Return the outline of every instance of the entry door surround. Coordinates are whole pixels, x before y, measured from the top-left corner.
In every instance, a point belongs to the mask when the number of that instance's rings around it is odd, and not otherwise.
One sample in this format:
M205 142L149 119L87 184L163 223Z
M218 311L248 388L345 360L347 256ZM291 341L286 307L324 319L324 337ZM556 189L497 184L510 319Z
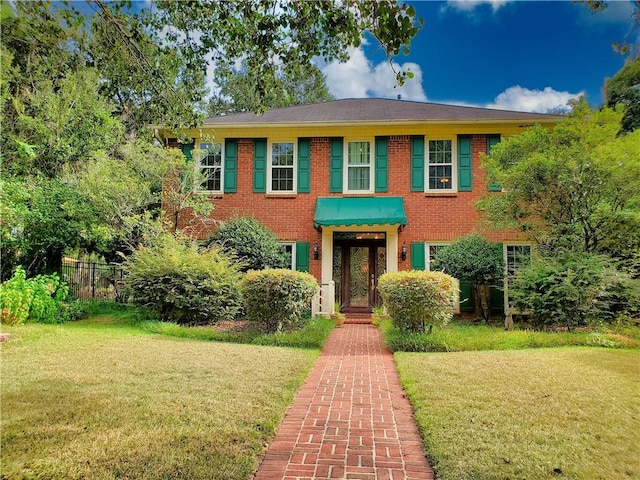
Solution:
M386 271L386 243L383 232L378 234L346 235L353 237L365 237L363 238L339 238L339 233L334 238L333 259L334 279L337 299L341 301L345 311L370 311L371 307L377 305L379 301L377 294L377 282L380 275Z

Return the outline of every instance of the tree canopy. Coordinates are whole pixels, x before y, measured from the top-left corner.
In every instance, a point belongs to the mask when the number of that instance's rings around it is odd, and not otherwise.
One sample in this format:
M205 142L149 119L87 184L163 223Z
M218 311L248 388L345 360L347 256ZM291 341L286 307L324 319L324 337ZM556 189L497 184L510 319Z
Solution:
M623 104L626 110L621 122L621 126L620 133L627 133L635 130L640 127L640 56L628 63L610 79L606 81L605 86L607 101L607 106L612 107Z
M514 227L526 233L547 252L575 251L606 253L618 258L630 258L640 246L640 175L640 130L618 137L623 108L592 110L582 98L573 107L572 113L551 131L537 125L496 145L483 163L491 182L502 186L503 193L488 193L477 207L485 213L490 225L497 228Z

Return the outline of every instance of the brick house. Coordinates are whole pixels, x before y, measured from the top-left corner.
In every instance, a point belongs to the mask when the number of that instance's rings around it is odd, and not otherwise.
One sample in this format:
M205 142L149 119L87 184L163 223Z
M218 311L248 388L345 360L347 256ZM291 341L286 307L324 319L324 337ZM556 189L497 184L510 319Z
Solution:
M534 124L553 126L561 120L560 116L384 99L344 99L324 103L268 110L264 115L245 113L207 118L202 129L188 132L194 143L181 145L159 126L158 134L167 146L179 147L208 178L197 190L216 205L212 216L222 221L236 215L249 215L256 218L277 234L291 255L292 268L311 272L323 287L325 297L335 288L335 298L352 311L366 311L378 302L376 287L378 276L387 271L426 269L438 248L472 231L479 229L475 204L488 191L501 189L487 183L486 172L480 168L480 153L488 152L501 138L515 134ZM507 264L510 268L531 250L515 231L484 232L488 239L503 243ZM468 285L461 286L461 311L473 311L474 304ZM491 302L496 312L503 308L503 292L496 288ZM212 135L213 141L202 141L202 134ZM214 232L205 230L197 233L204 238Z

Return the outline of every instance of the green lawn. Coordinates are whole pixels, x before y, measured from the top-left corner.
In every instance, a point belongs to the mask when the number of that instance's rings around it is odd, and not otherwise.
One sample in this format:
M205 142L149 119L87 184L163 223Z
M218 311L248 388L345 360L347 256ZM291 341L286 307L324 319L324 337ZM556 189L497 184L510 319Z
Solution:
M597 348L550 348L534 350L467 352L457 353L396 353L395 357L403 383L412 402L428 455L433 463L439 480L477 480L608 479L615 480L640 478L640 352L636 350L616 350Z
M2 347L1 434L2 459L0 477L7 480L33 478L62 479L158 479L162 478L248 480L257 467L259 459L293 397L318 355L319 351L185 340L155 335L134 326L115 324L110 316L57 326L29 325L2 328L12 336Z

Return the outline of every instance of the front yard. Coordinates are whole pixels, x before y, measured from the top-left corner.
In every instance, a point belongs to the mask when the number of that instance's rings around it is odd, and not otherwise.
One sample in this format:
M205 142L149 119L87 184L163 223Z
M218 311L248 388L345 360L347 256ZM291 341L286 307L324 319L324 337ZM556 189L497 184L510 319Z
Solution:
M2 461L0 477L4 479L46 478L57 479L158 479L163 478L247 480L257 467L261 455L293 397L318 355L319 351L184 340L153 335L133 326L112 323L110 317L99 317L92 320L55 326L31 324L18 327L2 327L12 336L2 347L2 439Z
M396 353L395 357L403 384L413 405L425 446L439 480L552 479L636 479L640 477L640 351L577 347L573 348L449 353Z

